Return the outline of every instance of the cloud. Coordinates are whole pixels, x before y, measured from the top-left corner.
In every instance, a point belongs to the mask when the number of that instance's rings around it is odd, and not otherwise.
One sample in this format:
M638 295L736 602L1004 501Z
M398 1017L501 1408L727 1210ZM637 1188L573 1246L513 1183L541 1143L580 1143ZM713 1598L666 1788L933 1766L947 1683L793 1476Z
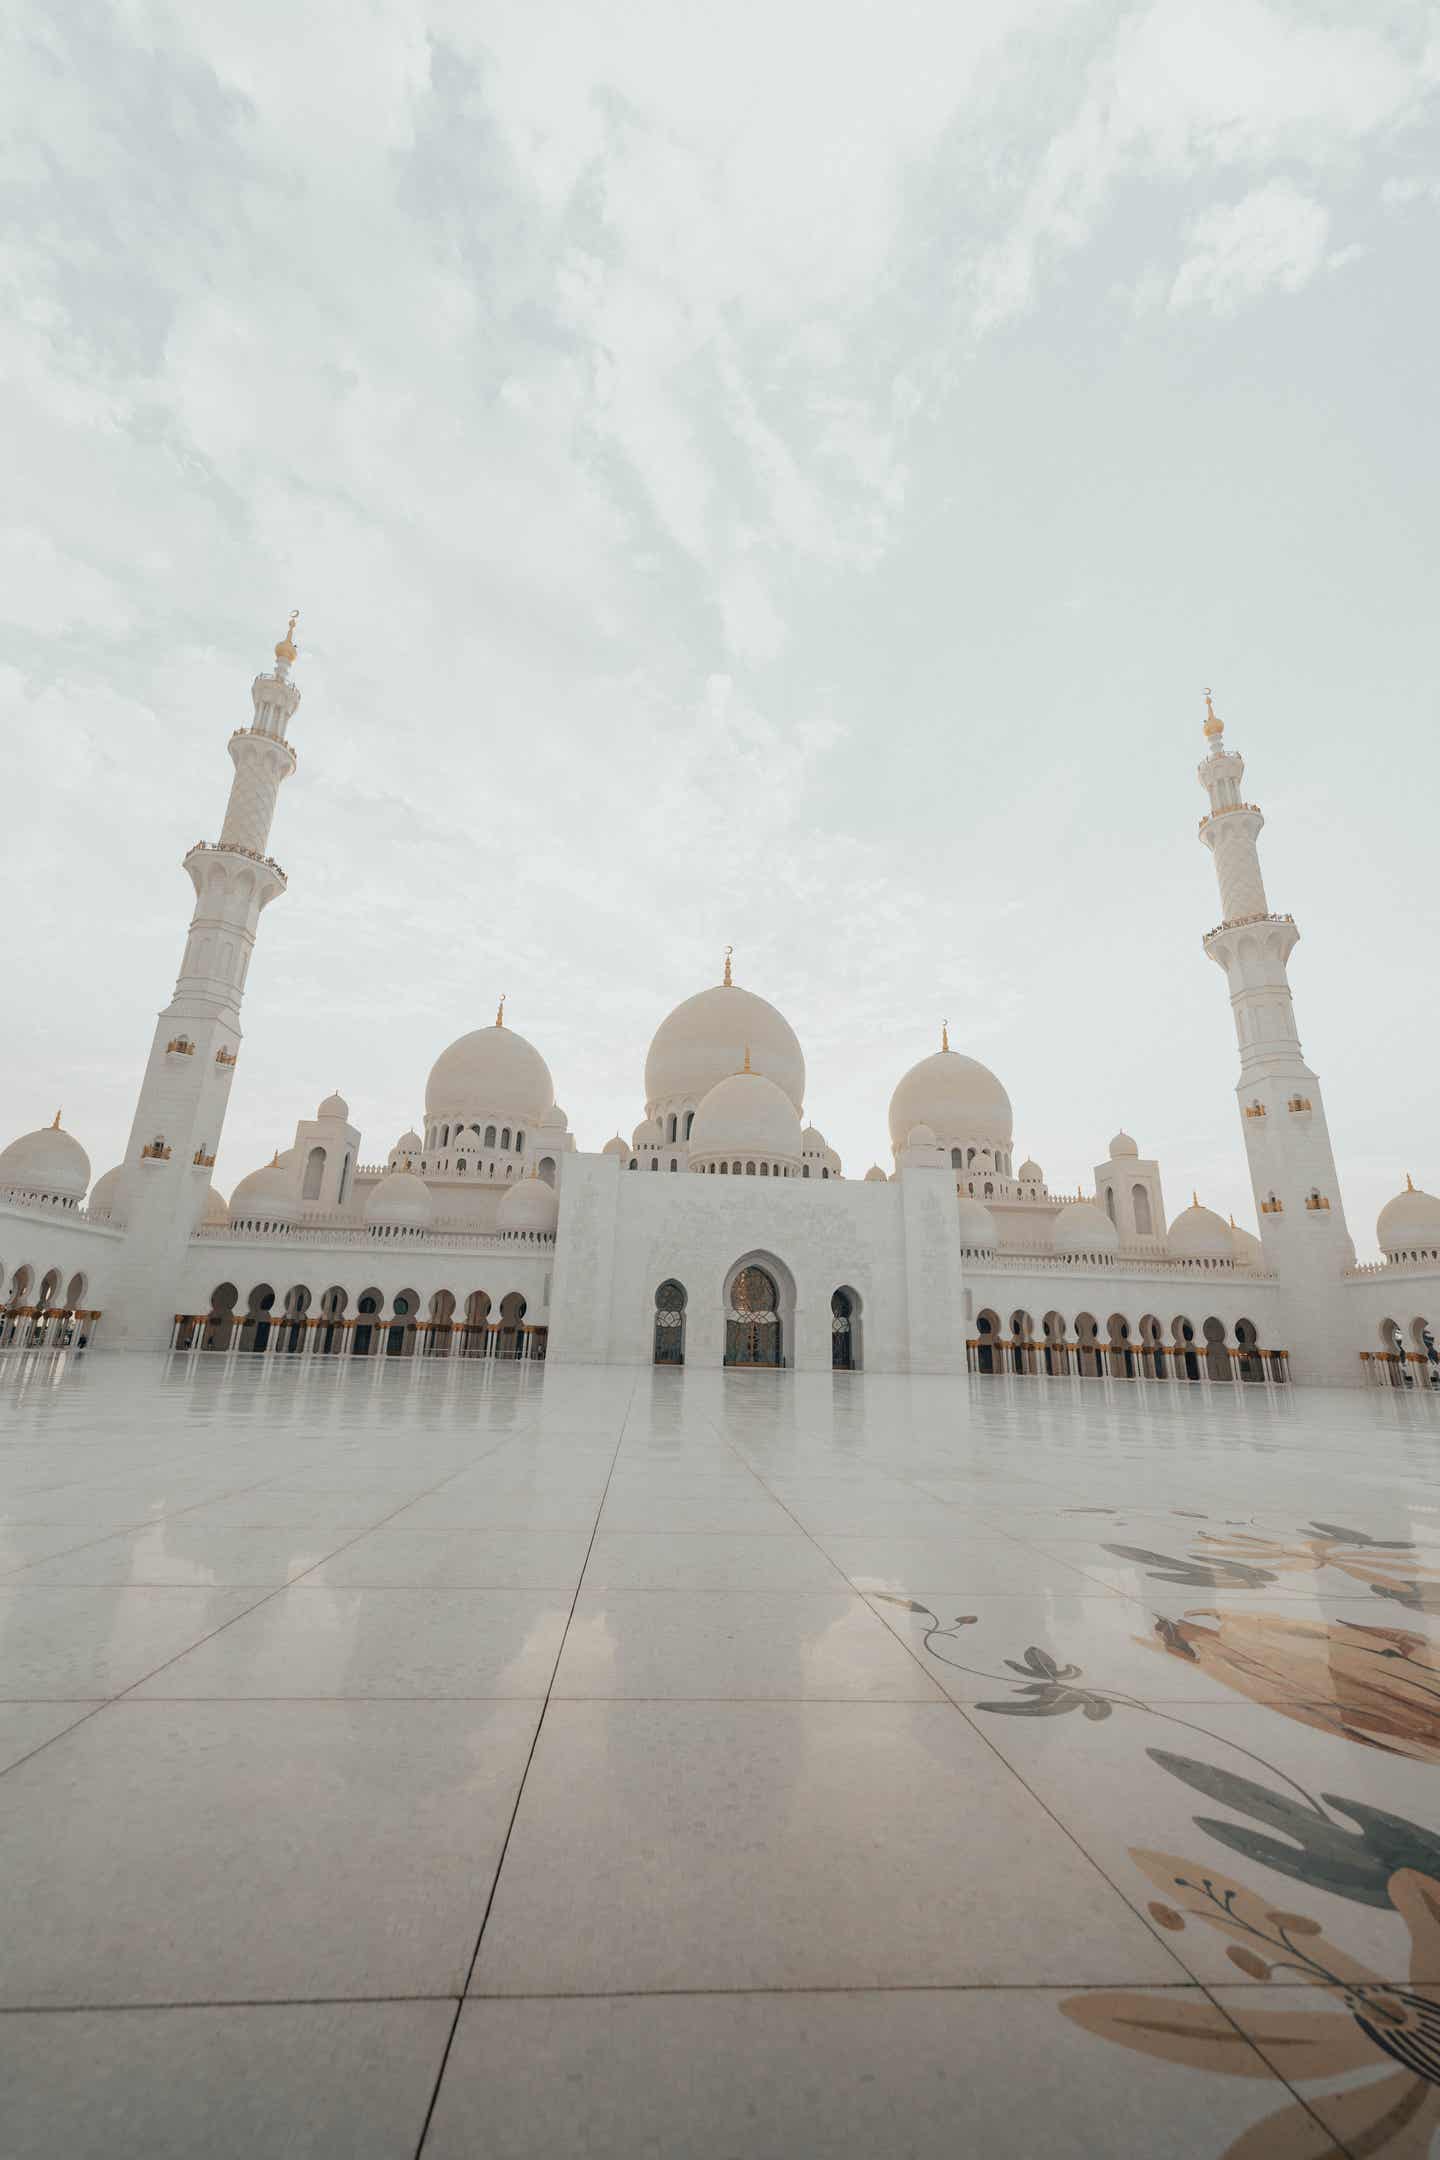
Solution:
M1282 179L1252 191L1234 204L1214 206L1195 219L1187 236L1188 251L1170 286L1169 307L1174 313L1198 306L1223 316L1272 289L1296 293L1326 264L1330 219L1325 207Z

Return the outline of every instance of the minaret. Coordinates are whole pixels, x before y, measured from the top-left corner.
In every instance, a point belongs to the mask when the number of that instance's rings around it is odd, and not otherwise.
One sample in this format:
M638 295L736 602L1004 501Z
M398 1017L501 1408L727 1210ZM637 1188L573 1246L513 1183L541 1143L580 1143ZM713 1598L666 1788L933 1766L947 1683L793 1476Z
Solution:
M296 768L296 755L285 734L301 699L289 672L297 656L295 613L275 650L275 668L252 683L253 722L230 735L228 748L235 770L218 842L196 842L183 861L197 897L174 994L159 1017L125 1156L115 1214L127 1231L119 1293L107 1301L105 1335L108 1346L153 1347L166 1341L177 1277L207 1194L241 1042L240 1008L260 914L287 886L286 875L266 852L279 786Z
M1237 1093L1265 1260L1281 1275L1293 1343L1300 1346L1296 1380L1353 1380L1353 1354L1315 1323L1316 1293L1354 1263L1319 1081L1302 1056L1288 976L1288 960L1300 935L1293 916L1270 911L1256 844L1265 819L1258 806L1243 799L1244 760L1224 743L1224 727L1206 690L1206 755L1197 770L1211 807L1199 824L1200 837L1214 857L1222 919L1203 939L1204 949L1227 976L1240 1054Z

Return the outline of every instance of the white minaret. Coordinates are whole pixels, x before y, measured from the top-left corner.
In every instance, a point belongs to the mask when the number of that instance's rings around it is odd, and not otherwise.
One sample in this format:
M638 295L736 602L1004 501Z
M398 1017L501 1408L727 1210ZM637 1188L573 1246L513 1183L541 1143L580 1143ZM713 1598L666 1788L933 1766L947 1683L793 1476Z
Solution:
M1203 939L1205 951L1226 973L1240 1053L1237 1093L1265 1260L1282 1278L1287 1319L1297 1381L1354 1382L1353 1359L1317 1318L1318 1299L1327 1295L1333 1312L1333 1285L1354 1261L1319 1082L1302 1055L1288 977L1288 959L1300 935L1293 916L1270 911L1256 846L1264 814L1241 796L1245 761L1224 745L1224 728L1207 690L1206 754L1197 771L1211 805L1198 830L1215 861L1222 919Z
M130 1135L114 1213L127 1227L121 1278L106 1308L106 1342L111 1347L156 1347L168 1339L175 1279L207 1194L241 1042L240 1008L261 911L288 886L285 874L267 852L279 784L295 770L296 755L285 734L301 696L289 673L297 655L294 613L275 651L275 669L254 679L252 723L232 733L228 747L235 770L219 841L196 843L183 860L197 898L174 995L159 1017Z

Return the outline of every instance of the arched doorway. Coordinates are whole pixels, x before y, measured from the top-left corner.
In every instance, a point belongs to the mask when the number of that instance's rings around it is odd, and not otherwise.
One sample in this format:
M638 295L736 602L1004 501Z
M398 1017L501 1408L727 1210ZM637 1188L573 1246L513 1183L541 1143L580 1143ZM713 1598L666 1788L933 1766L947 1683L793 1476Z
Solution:
M429 1307L429 1328L426 1338L426 1354L433 1356L448 1356L451 1351L456 1301L453 1293L446 1288L433 1293Z
M976 1368L981 1374L992 1375L997 1371L996 1359L999 1334L998 1316L986 1309L977 1318Z
M408 1289L396 1295L393 1302L391 1323L386 1331L385 1353L389 1358L413 1355L419 1302L418 1293Z
M1235 1335L1240 1354L1236 1364L1239 1376L1243 1382L1264 1383L1264 1363L1258 1348L1258 1333L1254 1322L1243 1317L1235 1322Z
M1203 1331L1206 1348L1205 1360L1207 1376L1211 1382L1228 1383L1232 1380L1231 1362L1227 1345L1225 1325L1218 1317L1210 1316L1203 1322Z
M304 1352L307 1335L307 1318L310 1301L309 1286L295 1284L286 1294L284 1305L284 1321L281 1333L282 1350L287 1354L298 1354Z
M500 1358L519 1359L525 1355L525 1337L522 1324L527 1307L526 1299L517 1291L511 1291L501 1302L499 1316L499 1332L496 1342L495 1354Z
M244 1352L264 1352L268 1346L271 1328L270 1315L275 1303L275 1294L270 1284L262 1283L254 1286L249 1296L247 1312L241 1329L239 1347Z
M233 1330L235 1309L238 1302L238 1289L232 1282L218 1284L212 1292L209 1312L203 1327L202 1347L206 1350L229 1350Z
M780 1367L784 1362L778 1286L765 1269L752 1263L741 1268L731 1286L729 1306L726 1317L725 1365L745 1367Z
M373 1351L378 1330L378 1321L383 1301L378 1289L366 1289L357 1301L358 1319L351 1333L351 1356L368 1357Z
M684 1365L685 1316L687 1296L684 1286L674 1279L668 1279L657 1288L655 1296L653 1350L653 1362L658 1365Z
M465 1323L460 1340L461 1354L466 1357L486 1357L490 1350L490 1324L491 1300L489 1294L483 1290L476 1290L467 1297L465 1309Z
M343 1286L330 1286L320 1300L321 1327L319 1333L319 1355L331 1355L343 1351L345 1343L344 1317L349 1295Z
M852 1371L860 1368L860 1300L857 1293L847 1287L840 1287L831 1296L831 1316L832 1370Z
M1194 1349L1195 1331L1192 1323L1184 1316L1177 1316L1172 1323L1172 1334L1174 1350L1173 1361L1179 1374L1190 1381L1200 1381L1201 1375L1199 1359Z
M1423 1382L1430 1387L1440 1389L1440 1343L1437 1339L1437 1331L1423 1315L1413 1321L1411 1331L1415 1358L1423 1362L1417 1362L1417 1370Z

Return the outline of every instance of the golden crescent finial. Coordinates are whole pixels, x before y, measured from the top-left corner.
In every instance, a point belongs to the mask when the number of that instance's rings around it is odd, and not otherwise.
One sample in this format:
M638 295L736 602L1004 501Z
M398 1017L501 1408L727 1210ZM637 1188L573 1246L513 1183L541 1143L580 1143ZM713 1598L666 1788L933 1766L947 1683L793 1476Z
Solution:
M498 1003L495 1022L495 1026L499 1028L504 1026L504 1008L507 994L501 993Z
M726 944L723 977L723 987L732 987L732 956L734 948L732 944Z
M1407 1171L1407 1191L1413 1193L1415 1189L1411 1175ZM58 1113L57 1115L57 1123L58 1121Z
M1200 1205L1198 1198L1198 1191L1192 1188L1192 1206L1198 1209Z
M948 1019L942 1021L942 1052L948 1052L950 1048L948 1033Z
M1207 709L1207 714L1203 730L1207 738L1215 740L1223 735L1224 723L1214 711L1211 689L1207 686L1204 692Z
M286 632L282 640L277 643L274 650L276 659L288 665L296 659L298 649L295 643L295 633L299 611L296 609L291 611Z
M61 1130L61 1110L57 1108L53 1121L51 1130Z

